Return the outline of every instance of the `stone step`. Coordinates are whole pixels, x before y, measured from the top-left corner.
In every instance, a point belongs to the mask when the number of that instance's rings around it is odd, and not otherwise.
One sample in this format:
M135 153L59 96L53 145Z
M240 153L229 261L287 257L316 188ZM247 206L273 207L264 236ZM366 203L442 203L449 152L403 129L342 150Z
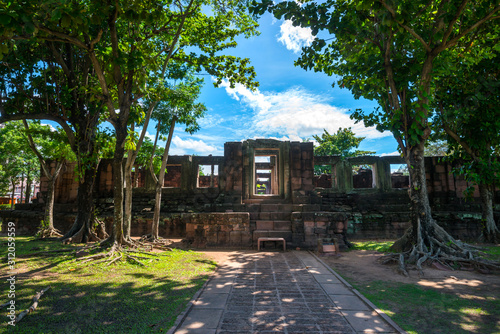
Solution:
M260 212L258 216L260 220L291 220L291 212Z
M259 237L279 237L283 238L288 242L292 242L292 232L290 231L286 231L266 230L254 230L252 234L252 238L255 246Z
M260 230L279 231L291 231L292 229L292 224L290 220L258 220L256 221L255 222L256 230Z
M321 211L321 205L319 204L294 204L292 207L293 212L310 212Z
M281 204L285 201L284 200L280 198L275 198L272 197L268 198L261 198L243 199L242 202L244 204Z
M291 204L261 204L260 209L261 212L292 212L293 205Z

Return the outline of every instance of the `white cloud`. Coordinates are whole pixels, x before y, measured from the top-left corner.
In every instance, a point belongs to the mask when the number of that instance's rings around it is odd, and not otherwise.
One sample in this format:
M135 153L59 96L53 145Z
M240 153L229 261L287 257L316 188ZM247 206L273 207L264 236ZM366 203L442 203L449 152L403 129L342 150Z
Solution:
M48 126L49 127L51 132L55 132L57 131L56 127L55 127L51 124L43 122L39 123L44 126Z
M303 28L299 26L293 26L292 21L286 20L280 25L280 33L281 35L278 39L278 41L285 45L288 50L292 50L294 53L298 53L301 51L302 47L311 45L311 44L315 38L312 33L310 28Z
M155 133L151 133L148 131L147 130L145 136L151 140L151 142L155 143L154 142L156 137L156 134Z
M224 119L221 117L220 116L211 114L207 114L202 118L198 120L199 125L200 123L201 128L208 128L215 127L224 122Z
M278 138L283 136L294 140L300 140L300 138L310 138L314 134L321 134L324 128L332 134L340 127L344 128L351 127L355 134L369 139L380 138L390 136L390 133L381 133L373 127L366 128L362 122L357 124L349 118L347 109L333 106L329 97L319 95L308 92L300 87L295 87L279 93L270 92L252 91L239 84L234 89L230 88L228 83L224 81L222 85L230 96L251 108L254 112L253 118L241 135L247 138L264 136Z
M172 147L170 150L170 154L174 155L195 154L200 154L204 155L213 154L215 155L220 154L221 150L214 146L208 144L201 140L196 140L188 138L189 139L182 139L181 137L174 135L172 139Z
M388 156L402 156L400 155L402 154L397 151L393 151L395 152L388 153L384 153L380 155L381 157Z

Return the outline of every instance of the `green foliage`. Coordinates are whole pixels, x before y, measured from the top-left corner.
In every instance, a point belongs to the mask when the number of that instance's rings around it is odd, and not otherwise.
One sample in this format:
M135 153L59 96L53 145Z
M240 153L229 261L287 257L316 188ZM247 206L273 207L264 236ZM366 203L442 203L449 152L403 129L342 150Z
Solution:
M22 178L30 175L33 180L39 177L39 166L37 158L30 148L27 139L24 128L20 121L15 122L10 122L0 129L0 164L2 168L0 171L0 193L6 193L13 184L17 184Z
M454 168L454 174L463 175L466 180L474 184L492 185L500 181L500 125L499 109L500 101L500 53L490 47L494 40L496 45L500 40L500 28L496 27L496 35L493 35L494 30L489 34L496 37L492 40L476 45L483 51L490 46L489 56L479 60L461 61L462 66L456 72L441 76L438 80L435 92L436 96L435 108L437 112L434 121L435 127L445 129L437 133L449 142L450 152L448 159L459 163L458 167Z
M319 145L315 147L315 155L325 156L332 155L338 155L342 158L352 157L366 155L371 155L376 152L356 150L365 137L356 137L351 128L339 128L335 134L329 134L325 129L321 137L317 135L313 135L313 138L317 141Z
M448 154L449 146L447 141L438 139L436 140L429 140L426 142L425 149L425 156L445 156Z

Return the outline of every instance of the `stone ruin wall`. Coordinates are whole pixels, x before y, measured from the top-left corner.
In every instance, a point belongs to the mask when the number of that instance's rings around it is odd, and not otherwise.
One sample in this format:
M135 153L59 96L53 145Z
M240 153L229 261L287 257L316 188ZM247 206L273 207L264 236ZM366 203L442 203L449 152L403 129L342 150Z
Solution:
M401 157L377 157L371 156L351 158L344 161L337 157L314 157L312 143L286 142L271 140L248 140L244 142L225 143L224 156L170 156L162 196L160 236L184 238L195 247L229 246L236 247L255 247L258 237L284 237L289 247L315 248L318 239L335 236L342 242L345 236L349 239L393 239L401 236L409 225L408 177L400 174L391 174L391 164L403 164ZM440 162L436 156L425 160L428 190L434 216L454 236L461 239L475 239L480 233L480 210L477 190L473 200L465 200L463 193L469 184L451 174L452 165ZM154 185L148 174L139 170L134 187L132 235L139 236L150 232L154 197ZM63 231L69 230L74 218L77 189L72 166L67 166L56 183L55 227ZM102 160L96 179L96 209L101 216L111 228L113 210L111 161ZM37 228L43 204L17 204L15 212L0 212L4 217L18 222L18 232L32 234ZM254 190L258 181L256 171L259 166L265 169L267 191L273 186L275 194L258 195ZM331 166L329 174L314 175L314 166ZM500 191L495 192L495 214L498 222L500 210ZM199 175L200 166L216 171L218 175ZM262 156L271 157L269 163L256 161ZM353 176L353 165L364 166ZM42 178L42 193L46 184Z

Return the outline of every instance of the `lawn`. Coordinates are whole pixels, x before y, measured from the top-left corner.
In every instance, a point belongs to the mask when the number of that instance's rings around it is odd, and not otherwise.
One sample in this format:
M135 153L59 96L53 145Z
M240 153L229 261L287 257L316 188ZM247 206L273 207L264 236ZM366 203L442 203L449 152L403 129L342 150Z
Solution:
M442 271L429 268L425 269L425 275L422 279L415 275L409 278L404 278L393 271L389 266L384 266L374 262L377 255L373 251L387 252L393 241L366 241L354 243L356 248L346 253L339 259L329 259L325 261L365 296L388 315L406 331L413 334L444 333L475 333L479 334L494 333L500 333L500 278L496 272L486 275L474 272L454 271ZM500 246L483 245L486 257L496 261L500 261Z
M51 287L41 298L37 310L23 319L14 327L7 325L6 310L2 310L3 320L0 325L0 332L31 333L130 333L166 332L173 324L176 318L185 308L188 302L201 287L216 267L215 263L202 254L191 251L176 250L159 253L155 256L139 254L151 259L143 261L147 267L125 261L107 266L103 264L82 264L75 261L75 252L46 254L42 253L51 250L73 248L78 247L73 245L64 245L55 241L42 241L29 237L15 237L16 257L16 288L15 292L16 314L30 306L32 297L39 291L47 287ZM3 237L0 240L0 255L3 259L0 269L2 273L2 304L8 301L7 297L8 287L6 281L8 269L7 264L7 238Z

